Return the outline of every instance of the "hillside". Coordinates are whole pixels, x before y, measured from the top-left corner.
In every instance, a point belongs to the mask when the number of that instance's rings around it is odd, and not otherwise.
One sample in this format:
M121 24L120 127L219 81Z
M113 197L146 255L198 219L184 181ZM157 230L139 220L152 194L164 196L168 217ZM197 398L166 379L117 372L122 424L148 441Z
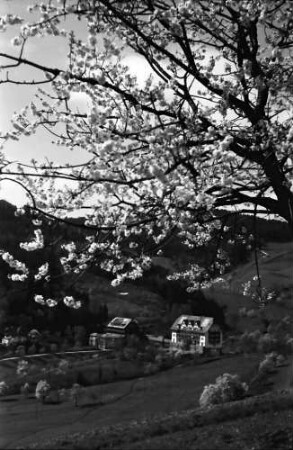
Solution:
M267 320L275 322L289 314L292 318L293 308L293 242L283 243L270 242L265 244L263 250L259 256L259 269L262 281L263 287L278 292L277 300L272 300L264 310L263 315ZM221 284L217 284L204 292L207 298L212 298L222 306L226 308L226 318L229 323L234 322L237 314L237 329L240 331L251 331L257 329L261 326L260 318L252 312L258 310L259 304L255 302L248 297L243 295L243 284L253 279L255 275L255 264L254 255L251 255L250 259L247 263L240 265L229 273L226 277L229 281L229 288L223 288ZM243 308L251 311L251 317L239 317L239 312Z
M184 268L188 262L197 263L213 256L213 248L189 250L174 237L164 249L164 256L154 258L154 264L152 270L136 283L128 282L116 288L111 288L110 277L96 269L79 278L77 282L67 281L59 275L56 263L57 255L51 252L41 255L41 253L29 255L31 265L50 259L54 282L44 286L34 286L24 283L13 283L7 279L7 265L0 260L0 302L10 318L25 314L28 309L33 316L33 326L40 327L38 315L42 309L33 302L34 292L40 293L40 287L45 295L51 297L67 290L70 285L75 286L72 295L81 293L85 300L85 309L94 315L99 314L100 308L106 305L111 316L118 315L136 317L144 324L152 326L165 332L176 317L182 313L195 313L200 304L197 293L187 295L182 285L166 283L165 278L170 270ZM285 242L289 235L284 223L259 219L257 223L257 229L263 250L259 263L264 286L277 290L282 293L283 303L272 308L272 314L283 315L290 307L293 284L293 244ZM207 298L227 307L226 313L235 314L243 307L254 308L254 304L240 293L241 285L251 279L255 274L255 263L252 255L248 254L243 245L239 245L229 251L234 268L228 276L230 280L230 290L223 290L221 286L217 285L204 293ZM15 236L20 240L25 239L29 230L29 221L27 216L14 217L15 206L0 200L0 248L8 249L20 259L25 256L18 246ZM56 226L47 225L44 231L50 235L66 239L79 239L82 232L73 227ZM255 225L250 217L242 216L230 223L231 234L238 232L244 225L249 231ZM219 314L211 303L208 308L202 308L202 298L199 314ZM62 311L59 322L65 321L66 313ZM96 316L91 321L96 322ZM252 319L251 325L256 325ZM267 241L272 239L279 242Z
M286 289L293 290L293 242L280 243L268 242L260 253L259 260L259 266L261 278L263 283L267 288L279 291ZM249 262L231 272L231 276L232 280L231 285L232 290L236 291L240 289L242 284L252 279L255 274L255 263L253 255Z
M79 425L73 434L68 428L56 438L49 437L49 433L40 440L40 436L30 437L14 442L15 448L28 449L76 449L87 450L95 448L102 450L114 449L153 450L161 449L172 450L182 449L213 450L233 449L242 450L274 450L278 449L291 450L293 441L292 419L293 415L292 410L293 402L292 391L283 391L264 395L213 407L208 410L192 409L165 414L156 414L151 418L140 420L124 421L118 424L114 422L107 426L89 426L87 430L81 431ZM13 448L9 444L7 448Z

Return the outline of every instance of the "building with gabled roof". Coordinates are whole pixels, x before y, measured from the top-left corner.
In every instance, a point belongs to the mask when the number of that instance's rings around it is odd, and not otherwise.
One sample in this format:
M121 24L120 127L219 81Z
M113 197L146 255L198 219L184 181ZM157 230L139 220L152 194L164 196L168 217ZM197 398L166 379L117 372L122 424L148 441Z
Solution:
M184 346L188 347L192 345L198 353L203 353L204 349L215 350L221 350L223 339L222 329L218 325L214 323L214 318L210 317L187 315L180 315L175 321L171 327L171 345L177 347Z
M129 335L133 335L142 336L142 332L136 320L134 319L122 317L114 317L108 324L104 333L98 336L98 344L99 348L105 350L121 348L125 344L126 340Z

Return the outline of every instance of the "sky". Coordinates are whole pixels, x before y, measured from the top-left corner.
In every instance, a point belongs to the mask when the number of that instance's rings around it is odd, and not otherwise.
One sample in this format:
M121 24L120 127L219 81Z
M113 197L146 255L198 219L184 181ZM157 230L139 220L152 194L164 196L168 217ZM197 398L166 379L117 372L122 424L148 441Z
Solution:
M4 152L9 160L25 162L29 163L32 158L42 161L46 157L55 162L69 162L76 164L83 162L86 155L79 152L73 152L63 147L61 152L59 147L51 143L52 139L44 130L31 137L24 137L19 141L12 141L4 145ZM24 57L51 67L65 67L68 48L66 44L66 38L47 37L43 39L38 37L30 40L26 46ZM2 133L10 129L10 118L13 114L29 104L37 90L35 86L22 86L5 83L0 85L0 129ZM0 0L0 16L8 14L16 14L31 21L33 16L27 13L27 7L32 4L34 0ZM2 181L0 185L0 197L14 204L19 207L26 203L26 197L22 189L14 183L9 181ZM142 57L129 52L123 60L137 76L139 82L144 81L150 72L147 64ZM19 52L19 47L14 47L10 41L17 35L18 27L14 26L5 32L0 33L0 52L6 53L17 56ZM86 39L86 30L83 22L75 20L69 24L81 38ZM85 99L77 95L74 102L81 108L85 107ZM18 74L22 73L24 79L30 75L30 69L23 67L20 72L18 67ZM0 72L1 81L6 78L6 71ZM37 77L37 71L34 76Z

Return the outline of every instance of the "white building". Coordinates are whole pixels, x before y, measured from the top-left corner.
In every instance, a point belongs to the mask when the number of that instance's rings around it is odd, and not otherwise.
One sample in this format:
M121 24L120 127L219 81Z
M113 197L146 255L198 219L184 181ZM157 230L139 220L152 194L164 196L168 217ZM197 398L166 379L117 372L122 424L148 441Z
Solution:
M221 350L222 347L223 337L222 331L218 325L214 323L214 319L211 317L186 315L182 315L177 318L171 327L171 346L180 346L184 345L188 346L193 345L198 353L203 353L204 349Z

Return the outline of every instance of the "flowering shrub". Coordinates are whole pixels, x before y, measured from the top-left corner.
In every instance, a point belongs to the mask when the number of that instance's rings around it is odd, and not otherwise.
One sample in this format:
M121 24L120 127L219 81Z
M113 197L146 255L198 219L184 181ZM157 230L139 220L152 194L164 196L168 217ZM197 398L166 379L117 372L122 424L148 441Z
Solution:
M239 375L226 373L217 378L215 384L206 385L200 397L199 402L200 406L205 407L211 406L217 404L223 403L239 399L243 397L248 388L247 384L240 381Z
M23 386L22 385L20 390L21 394L25 397L28 397L30 390L30 386L28 382L26 382Z
M57 370L60 373L66 373L68 371L69 367L69 365L70 365L68 360L63 359L59 362Z
M46 380L40 380L37 384L35 393L35 397L43 403L44 403L47 396L51 388L49 384Z
M265 355L265 357L263 361L259 364L259 369L258 369L261 374L268 374L273 371L276 365L277 355L275 352L272 352L272 353Z
M19 360L17 366L17 370L16 368L17 375L22 376L26 376L28 373L29 368L29 364L27 360Z

